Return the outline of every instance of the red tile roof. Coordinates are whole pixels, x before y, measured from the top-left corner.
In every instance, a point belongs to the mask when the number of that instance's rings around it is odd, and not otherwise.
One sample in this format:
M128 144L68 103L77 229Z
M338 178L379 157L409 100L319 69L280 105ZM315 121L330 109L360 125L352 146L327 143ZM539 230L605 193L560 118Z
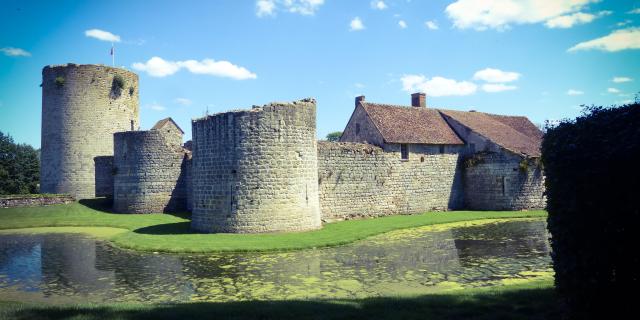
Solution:
M473 112L446 110L437 110L443 114L449 117L482 136L504 148L515 153L535 157L539 157L543 133L532 123L525 117L496 115L478 112Z
M440 144L465 144L446 122L437 110L429 108L410 107L364 102L359 103L365 110L376 127L380 132L385 142L390 143Z

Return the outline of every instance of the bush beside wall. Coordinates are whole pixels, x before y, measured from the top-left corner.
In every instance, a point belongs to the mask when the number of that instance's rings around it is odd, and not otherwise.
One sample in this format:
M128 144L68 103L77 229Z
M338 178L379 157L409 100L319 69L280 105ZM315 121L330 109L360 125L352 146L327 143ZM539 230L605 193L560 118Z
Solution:
M635 235L639 234L640 192L640 105L636 103L616 108L590 107L574 121L564 121L546 133L542 146L543 159L546 173L548 215L548 227L552 236L553 260L556 277L556 287L562 299L567 318L577 319L609 317L632 307L630 300L639 283L640 265L640 252Z

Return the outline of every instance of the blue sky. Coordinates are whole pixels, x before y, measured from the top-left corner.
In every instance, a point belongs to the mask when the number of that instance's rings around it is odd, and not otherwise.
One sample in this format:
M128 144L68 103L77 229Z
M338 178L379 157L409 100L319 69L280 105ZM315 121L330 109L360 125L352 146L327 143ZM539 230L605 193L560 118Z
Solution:
M410 92L426 91L428 105L434 107L528 116L534 122L575 117L581 104L611 105L631 101L640 89L640 5L637 1L551 0L523 1L510 0L376 1L299 0L173 1L3 1L0 16L0 119L0 130L13 136L16 141L40 147L41 70L45 65L71 62L111 64L111 41L115 41L116 63L140 74L141 128L148 129L159 119L171 115L186 132L187 139L191 135L190 120L204 114L265 104L271 101L285 101L314 96L318 102L318 137L344 128L353 109L355 96L364 94L369 101L408 105Z

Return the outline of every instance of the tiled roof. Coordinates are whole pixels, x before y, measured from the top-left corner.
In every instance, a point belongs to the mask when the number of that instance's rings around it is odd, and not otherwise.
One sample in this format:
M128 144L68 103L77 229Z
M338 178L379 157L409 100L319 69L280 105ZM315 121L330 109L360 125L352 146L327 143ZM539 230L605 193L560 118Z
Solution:
M175 122L171 117L168 117L158 121L152 128L152 130L157 130L162 128L167 124L170 122L171 123L182 133L184 134L184 132Z
M437 110L449 117L491 141L508 150L518 154L522 154L534 157L540 157L540 148L542 140L542 132L532 123L526 117L510 116L503 116L477 112L473 112L446 110Z
M390 105L365 102L360 102L361 105L367 113L374 124L381 134L385 142L390 143L442 144L462 144L464 143L445 121L437 110L428 108L411 107Z

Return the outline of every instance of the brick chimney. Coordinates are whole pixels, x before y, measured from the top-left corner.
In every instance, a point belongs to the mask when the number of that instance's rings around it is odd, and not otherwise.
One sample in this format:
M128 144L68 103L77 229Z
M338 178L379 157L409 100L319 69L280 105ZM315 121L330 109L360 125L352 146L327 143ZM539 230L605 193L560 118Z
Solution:
M358 106L360 102L364 102L365 100L365 96L363 95L359 96L358 95L355 99L355 107L357 107Z
M421 92L417 92L419 93L415 93L411 94L411 104L413 107L417 107L426 108L426 94Z

